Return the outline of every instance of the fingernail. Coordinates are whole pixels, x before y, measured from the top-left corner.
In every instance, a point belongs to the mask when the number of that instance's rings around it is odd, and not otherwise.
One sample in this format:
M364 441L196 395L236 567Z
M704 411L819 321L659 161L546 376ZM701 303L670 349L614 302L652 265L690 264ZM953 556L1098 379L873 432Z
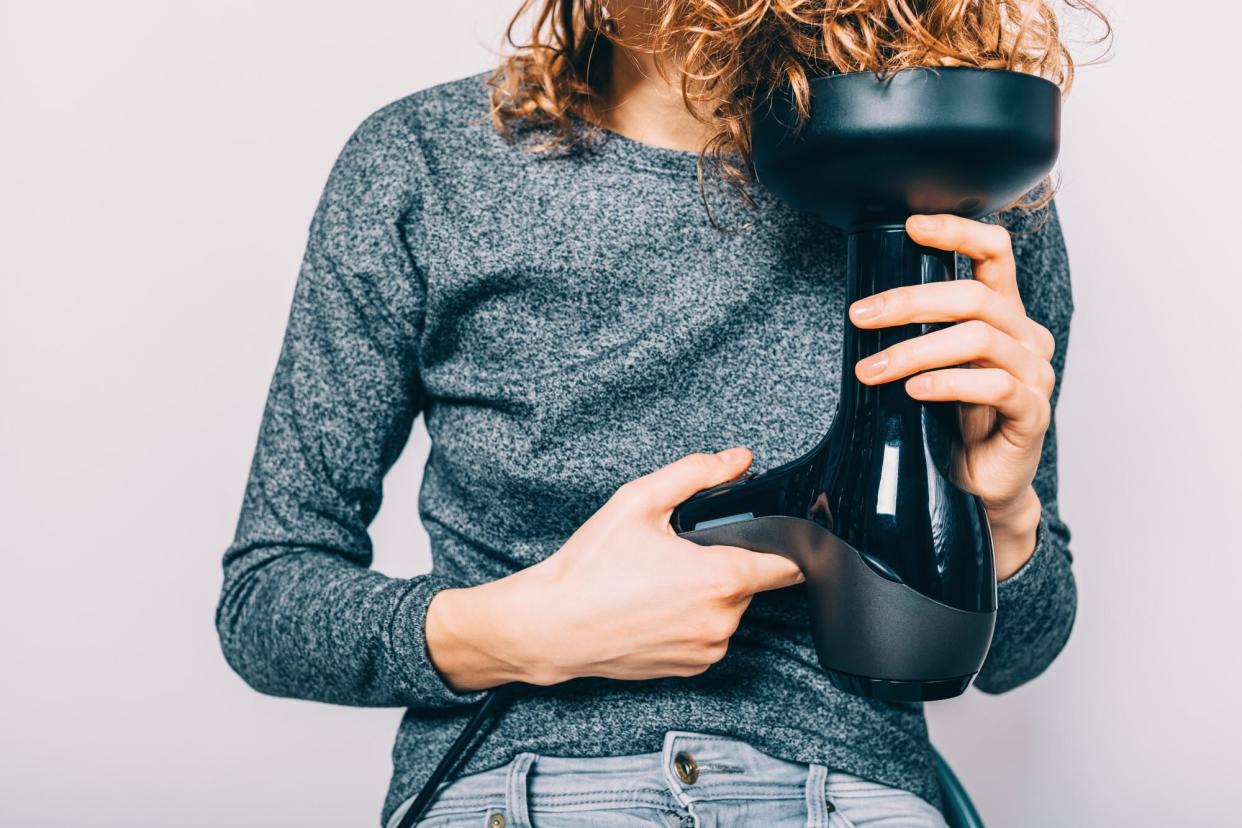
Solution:
M874 377L882 374L887 367L888 363L888 358L886 354L880 353L861 362L859 368L861 374L865 377Z
M877 298L868 298L854 303L851 307L851 315L858 320L863 320L875 317L879 314L883 302Z
M931 231L937 229L942 222L938 217L923 215L910 216L909 224L913 229L924 231Z
M930 390L931 384L930 379L923 375L917 375L908 380L906 386L908 392L916 394L925 392Z
M718 452L717 455L720 459L729 464L733 464L741 462L745 460L747 456L747 450L743 447L734 447Z

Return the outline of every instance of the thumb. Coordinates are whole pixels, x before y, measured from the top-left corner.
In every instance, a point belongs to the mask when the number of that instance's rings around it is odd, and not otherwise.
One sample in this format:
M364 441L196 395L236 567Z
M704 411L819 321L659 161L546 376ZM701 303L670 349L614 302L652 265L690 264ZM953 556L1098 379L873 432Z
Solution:
M747 448L735 447L712 454L698 453L688 455L647 475L636 479L631 485L640 496L645 506L666 519L675 506L697 492L728 481L738 476L750 465L752 458L751 452Z

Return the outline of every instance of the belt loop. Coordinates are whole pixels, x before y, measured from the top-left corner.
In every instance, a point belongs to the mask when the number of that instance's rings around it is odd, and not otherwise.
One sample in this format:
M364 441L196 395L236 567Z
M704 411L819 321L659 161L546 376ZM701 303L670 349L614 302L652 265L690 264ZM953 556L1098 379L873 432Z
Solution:
M826 792L827 768L823 765L810 763L807 777L806 786L807 828L828 828L830 821Z
M505 807L508 818L508 828L531 828L528 806L529 802L528 791L528 777L531 768L538 758L536 754L525 752L515 757L509 766L506 779Z

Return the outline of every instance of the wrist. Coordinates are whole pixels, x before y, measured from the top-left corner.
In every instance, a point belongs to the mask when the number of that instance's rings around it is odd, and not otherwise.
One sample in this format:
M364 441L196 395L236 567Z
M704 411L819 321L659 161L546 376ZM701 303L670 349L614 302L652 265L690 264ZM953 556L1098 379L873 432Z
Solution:
M469 692L487 689L516 680L504 659L497 655L496 625L492 618L486 584L475 587L442 590L433 597L428 607L425 624L426 645L429 658L447 685L457 692Z
M994 547L997 579L1002 581L1016 573L1032 556L1036 547L1038 529L1042 514L1042 507L1034 487L1029 487L1022 495L1003 506L987 508L988 519Z
M535 586L534 567L499 580L474 587L444 590L433 597L426 615L426 636L428 655L446 683L458 692L482 690L509 683L551 684L565 679L541 668L533 655L540 650L534 639L539 632L521 618L522 608L546 606L530 592Z

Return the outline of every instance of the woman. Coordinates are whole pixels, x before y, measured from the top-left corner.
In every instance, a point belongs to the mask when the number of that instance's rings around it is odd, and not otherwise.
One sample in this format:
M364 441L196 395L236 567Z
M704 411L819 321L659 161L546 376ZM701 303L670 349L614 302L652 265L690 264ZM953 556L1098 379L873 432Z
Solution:
M487 688L518 681L533 686L478 747L426 816L429 825L942 825L922 709L844 696L824 679L809 639L799 571L783 558L730 548L705 549L675 537L667 524L672 507L696 491L800 455L825 431L834 408L838 357L820 350L826 336L839 344L845 312L842 237L784 206L746 177L748 113L753 97L785 80L800 89L808 72L958 64L1037 71L1067 86L1071 70L1049 6L991 1L718 4L681 0L658 4L549 0L538 5L534 38L495 72L417 93L376 112L351 137L332 173L314 219L234 544L228 551L217 625L229 663L262 692L353 705L405 706L384 819L394 825ZM1015 231L947 216L913 217L907 229L918 242L969 256L976 280L900 290L849 307L851 323L869 328L929 321L963 323L896 346L856 366L863 383L903 382L915 398L963 402L962 484L983 498L994 536L1001 602L994 644L976 685L995 694L1036 677L1064 646L1076 608L1066 526L1058 518L1053 413L1072 307L1066 255L1054 211L1036 206L1007 217ZM382 481L421 412L432 441L419 506L435 560L430 575L399 580L371 571L367 526L380 507Z

